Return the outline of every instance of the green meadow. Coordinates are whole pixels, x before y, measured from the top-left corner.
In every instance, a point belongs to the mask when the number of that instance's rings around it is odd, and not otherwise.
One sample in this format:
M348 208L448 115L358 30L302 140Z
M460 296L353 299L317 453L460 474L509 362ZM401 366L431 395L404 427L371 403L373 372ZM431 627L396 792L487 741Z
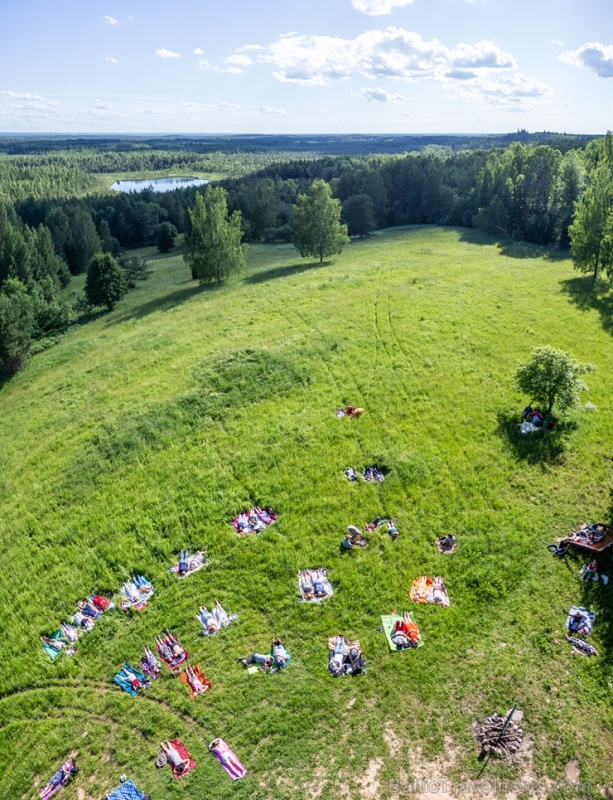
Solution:
M610 521L613 426L613 353L606 298L591 303L587 285L564 255L521 243L500 243L470 230L419 227L391 230L353 244L324 266L300 259L291 246L250 246L247 273L220 287L198 287L179 255L152 256L153 275L109 313L96 313L0 388L0 530L3 570L0 582L0 798L32 799L66 757L74 755L80 774L58 794L59 800L101 800L125 772L151 798L346 798L475 797L457 786L446 793L412 794L412 779L487 780L523 781L508 797L602 797L611 784L613 653L613 569L608 558L600 562L611 583L586 587L577 575L585 557L553 558L545 547L583 521ZM551 344L595 365L580 407L543 440L525 440L518 432L519 414L528 400L512 387L516 365L536 344ZM143 572L157 589L144 613L110 612L79 640L77 655L49 660L37 637L53 632L91 592L115 593L133 571ZM132 699L110 681L125 660L136 666L144 648L164 629L172 630L214 686L192 703L185 687L166 670L148 691ZM519 700L526 743L517 763L479 762L474 722ZM334 679L327 672L327 638L339 632L360 640L367 659L368 674ZM564 613L574 603L597 611L592 642L601 653L597 658L572 657L564 635ZM415 652L391 653L378 626L389 610L411 610L425 644ZM393 543L383 531L372 533L368 549L341 556L338 548L347 524L362 526L376 515L394 517L401 536ZM268 648L273 636L281 636L293 659L284 672L249 676L235 659ZM162 739L181 738L198 765L181 781L153 765ZM327 566L335 595L320 606L299 603L297 571ZM253 504L274 507L279 521L259 536L237 537L227 521ZM409 585L417 575L444 576L451 607L415 606L408 600ZM213 638L198 636L197 608L217 599L239 619ZM249 769L235 785L207 751L208 742L220 735ZM167 571L181 547L205 550L210 565L182 581ZM384 484L349 483L341 471L375 464L387 472ZM455 555L439 555L434 540L449 531L459 538ZM360 419L336 419L335 409L348 404L366 408ZM569 765L578 767L581 784L568 788Z

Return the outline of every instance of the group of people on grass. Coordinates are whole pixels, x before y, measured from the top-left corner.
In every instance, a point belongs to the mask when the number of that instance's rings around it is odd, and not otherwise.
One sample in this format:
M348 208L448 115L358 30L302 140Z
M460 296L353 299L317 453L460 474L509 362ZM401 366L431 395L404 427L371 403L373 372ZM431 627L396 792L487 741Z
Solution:
M76 610L69 620L61 622L58 630L52 636L42 635L40 639L46 652L53 658L60 653L71 655L77 651L74 645L81 634L92 630L96 622L104 612L113 608L114 604L102 595L95 594L86 600L79 600L76 604Z

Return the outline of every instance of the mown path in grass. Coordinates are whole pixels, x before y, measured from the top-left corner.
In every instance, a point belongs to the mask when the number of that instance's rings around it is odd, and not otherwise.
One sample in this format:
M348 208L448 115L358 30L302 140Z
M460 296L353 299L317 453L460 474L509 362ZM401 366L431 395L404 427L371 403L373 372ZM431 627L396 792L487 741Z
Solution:
M543 547L579 522L608 516L613 424L611 414L612 341L596 311L573 304L564 288L574 278L570 261L524 244L503 249L485 237L452 229L417 228L387 232L351 246L329 265L305 263L290 246L250 247L248 273L219 288L198 288L178 255L154 260L154 274L110 314L99 313L0 389L0 535L2 539L0 701L0 796L26 798L70 752L78 752L79 777L62 795L74 800L80 787L97 800L126 772L152 797L306 797L368 792L360 782L371 768L378 797L392 796L393 782L416 774L418 755L430 764L452 743L454 757L447 778L474 778L479 770L472 721L521 700L530 737L532 774L562 781L567 760L579 759L582 780L604 787L613 748L610 690L613 660L608 587L585 592L577 577L581 560L555 561ZM538 448L517 438L513 419L526 402L512 387L512 374L533 343L565 348L598 368L587 378L594 410L578 410L563 436ZM51 663L39 648L38 635L51 632L74 608L74 601L94 590L115 591L134 569L146 574L158 591L141 615L110 614L80 640L78 655ZM213 684L212 692L190 704L185 687L166 673L145 695L130 699L109 682L124 660L135 664L146 644L165 628L174 631ZM421 573L446 577L451 608L412 607L426 644L415 653L391 654L378 628L382 613L407 608L410 582ZM563 638L563 609L579 600L599 611L593 641L602 654L596 659L572 658ZM370 672L361 678L333 680L327 673L327 637L339 632L361 640ZM343 558L337 552L346 524L361 525L378 514L395 517L400 540L373 533L370 548ZM199 765L189 777L173 783L153 765L161 738L181 737ZM266 647L279 634L293 661L281 674L248 676L235 659ZM280 521L260 536L239 539L226 522L254 502L275 507ZM336 594L320 607L298 603L297 570L326 565ZM195 612L216 598L240 620L209 641L199 636ZM205 750L213 736L223 736L250 771L235 787ZM166 571L180 547L205 548L211 565L180 583ZM383 485L348 484L341 470L374 463L390 471ZM454 557L439 556L433 541L447 531L460 540ZM367 409L359 420L335 419L334 409L349 402ZM487 775L514 779L527 769L491 763Z

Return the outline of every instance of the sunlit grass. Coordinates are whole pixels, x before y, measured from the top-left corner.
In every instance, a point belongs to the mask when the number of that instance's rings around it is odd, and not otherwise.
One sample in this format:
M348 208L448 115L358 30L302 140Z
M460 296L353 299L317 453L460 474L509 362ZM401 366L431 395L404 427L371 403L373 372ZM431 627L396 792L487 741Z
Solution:
M572 303L562 288L573 275L570 262L528 245L506 251L472 231L420 228L385 233L352 245L329 265L307 263L289 246L250 246L248 273L219 288L198 287L178 254L153 260L154 274L115 308L72 331L0 390L0 521L5 567L0 589L3 637L0 684L0 796L30 798L36 775L44 781L69 752L78 751L79 778L61 796L73 800L80 786L96 800L126 772L152 797L303 797L321 784L321 798L338 797L339 786L365 774L370 761L382 757L379 796L387 798L389 781L410 775L417 744L433 760L449 736L458 754L449 777L474 778L480 769L471 727L475 718L521 701L531 739L534 774L563 780L566 760L579 758L583 780L606 786L612 749L610 683L613 677L605 590L595 594L597 660L571 658L563 636L563 607L586 599L577 577L580 561L557 562L543 548L578 522L606 518L611 474L611 339L596 312ZM526 402L512 387L512 373L531 345L543 343L566 349L598 368L588 379L595 410L575 412L564 434L543 447L517 440L509 421ZM142 571L158 588L146 612L131 618L112 614L79 642L78 655L51 663L39 648L38 635L53 631L81 596L95 590L115 590L133 570ZM144 645L165 627L175 632L214 685L210 693L190 704L185 687L166 673L143 698L130 699L109 681L124 660L136 662ZM379 626L381 613L407 608L409 583L420 574L444 575L451 599L451 608L412 608L426 644L415 653L391 654ZM369 674L355 680L328 677L326 639L337 631L360 639L368 660ZM401 533L397 543L377 532L367 550L341 557L337 549L347 523L361 525L378 514L393 516ZM199 764L187 779L172 784L153 764L161 738L181 737ZM289 648L293 663L279 675L248 677L235 658L266 648L277 634ZM302 605L297 599L297 569L327 565L336 594L319 608ZM226 521L254 502L275 507L280 521L259 537L238 539ZM199 637L195 612L216 597L240 619L216 638ZM250 771L235 787L205 749L215 735L229 742ZM180 583L166 571L180 547L205 548L211 565ZM381 486L347 483L341 469L376 464L390 471ZM457 554L439 556L434 539L449 530L459 538ZM335 419L334 409L349 402L367 409L359 420ZM523 768L490 764L486 775L518 777ZM402 742L393 756L383 736L387 725Z

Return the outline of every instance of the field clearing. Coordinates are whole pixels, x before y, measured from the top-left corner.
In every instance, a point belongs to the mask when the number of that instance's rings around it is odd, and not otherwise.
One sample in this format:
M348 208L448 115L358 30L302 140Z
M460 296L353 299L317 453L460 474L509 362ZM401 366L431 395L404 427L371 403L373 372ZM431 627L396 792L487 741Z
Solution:
M475 779L482 767L473 735L473 721L521 702L529 745L517 766L489 762L483 777L538 782L552 800L562 796L566 764L577 758L584 797L600 797L611 783L613 651L611 559L600 564L611 584L586 588L577 578L582 559L554 560L544 547L582 521L610 520L613 343L597 310L580 304L585 281L574 274L570 260L526 243L502 246L475 231L420 227L388 231L352 244L328 265L305 262L291 246L250 246L248 272L221 287L198 287L179 255L152 260L153 277L128 295L111 314L99 312L0 389L0 532L5 568L0 584L0 798L32 798L68 754L76 753L80 774L58 797L62 800L100 800L124 772L155 798L412 798L405 784L414 778ZM516 421L526 401L511 385L517 363L535 344L552 344L596 365L584 403L565 427L540 444L518 440ZM74 611L74 601L94 591L114 591L136 569L153 581L157 592L142 615L109 614L80 640L78 654L51 662L37 640ZM214 686L192 704L184 686L167 673L134 700L109 681L125 660L136 665L145 644L166 628L174 631ZM576 602L598 612L592 642L601 652L597 659L573 658L563 635L564 609ZM368 660L368 675L335 679L327 674L327 637L340 632L360 640ZM426 643L416 652L389 653L379 615L409 607ZM338 547L347 523L361 526L376 515L394 517L401 535L396 543L376 532L368 549L340 557ZM292 662L281 674L248 676L235 659L266 647L278 634L291 652ZM153 767L161 738L181 737L198 764L188 778L170 783L168 770ZM327 566L336 594L320 607L298 603L297 569ZM238 539L226 521L255 502L279 512L279 522L260 536ZM411 605L407 595L413 577L443 574L452 600L449 609ZM197 607L217 598L240 619L211 640L198 636ZM249 771L235 786L205 750L216 735L227 740ZM167 572L179 548L205 549L211 565L182 582ZM349 484L341 471L376 464L390 471L383 485ZM441 557L433 541L448 531L459 537L457 554ZM360 419L335 419L334 410L349 403L367 409ZM508 797L536 797L534 788Z

